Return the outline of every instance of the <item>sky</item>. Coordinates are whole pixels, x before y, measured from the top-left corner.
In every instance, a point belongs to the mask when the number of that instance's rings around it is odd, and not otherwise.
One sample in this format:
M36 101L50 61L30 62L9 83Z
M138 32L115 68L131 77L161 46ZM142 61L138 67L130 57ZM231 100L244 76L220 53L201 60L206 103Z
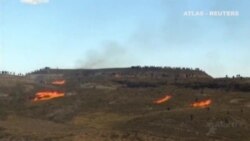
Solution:
M141 65L200 68L205 71L213 77L224 77L225 75L232 76L238 74L245 76L250 76L250 39L250 17L249 0L142 0L32 0L0 0L0 70L5 70L24 73L43 68L47 66L53 68L93 68L116 67L127 67L135 65ZM223 16L219 17L211 16L183 16L184 11L212 11L210 10L223 11L239 11L240 15L232 17Z

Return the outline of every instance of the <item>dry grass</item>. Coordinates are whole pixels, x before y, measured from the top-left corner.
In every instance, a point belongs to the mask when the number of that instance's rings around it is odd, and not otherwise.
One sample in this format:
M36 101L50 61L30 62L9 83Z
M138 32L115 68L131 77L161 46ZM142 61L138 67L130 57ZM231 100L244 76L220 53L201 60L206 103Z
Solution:
M249 141L250 123L250 93L238 91L227 91L223 89L216 89L204 88L202 94L200 89L192 89L169 84L162 84L158 86L158 80L151 81L155 87L146 87L134 78L133 82L140 87L127 87L123 84L116 83L111 80L103 80L100 78L96 83L94 79L90 78L92 82L87 82L91 87L82 88L77 82L71 83L62 88L63 91L75 93L72 95L68 95L62 98L36 103L30 101L29 96L33 96L36 91L44 87L30 84L8 86L8 89L0 89L4 94L7 93L8 101L5 96L0 97L0 115L9 115L4 118L0 119L0 141L85 141L175 141L194 141L198 140L209 141L232 141L236 140ZM192 108L190 104L196 100L208 99L212 99L212 104L209 109L200 108ZM153 101L166 95L174 96L168 102L158 105L154 104ZM150 81L148 78L144 81ZM95 85L100 83L100 86ZM102 87L107 85L108 87Z

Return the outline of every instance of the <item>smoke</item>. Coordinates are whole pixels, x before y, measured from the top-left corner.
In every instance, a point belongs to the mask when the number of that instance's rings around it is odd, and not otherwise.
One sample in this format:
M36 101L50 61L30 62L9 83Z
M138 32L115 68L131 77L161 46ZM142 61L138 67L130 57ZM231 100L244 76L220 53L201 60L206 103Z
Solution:
M103 43L102 48L98 49L95 49L87 51L84 57L84 59L80 60L78 60L77 65L77 67L83 68L87 68L91 69L95 68L99 68L118 67L125 67L129 65L128 63L131 62L133 57L129 55L128 51L127 49L116 42L108 42L104 44Z
M226 48L236 49L232 44L236 46L241 46L248 43L247 36L242 36L247 34L249 31L246 25L241 23L240 20L235 20L240 18L233 17L229 18L223 17L218 18L214 17L187 17L183 16L183 12L187 10L232 10L233 5L229 4L229 2L225 5L221 2L215 0L204 2L196 2L194 5L194 2L190 0L184 2L172 0L166 1L162 0L162 9L159 11L163 13L163 15L160 19L156 18L155 22L142 22L145 20L138 18L134 23L139 27L134 27L135 31L125 40L125 44L119 44L119 42L110 42L99 47L99 49L94 49L87 52L82 60L78 61L78 66L85 68L119 67L135 65L152 65L181 66L185 65L185 67L200 67L212 74L218 76L223 76L235 67L231 65L226 66L225 63L228 63L227 58L234 57L233 54L229 55L225 55L224 50ZM243 52L241 48L237 49L238 52ZM236 6L239 8L243 3ZM242 23L247 23L245 19ZM249 60L246 56L244 60ZM136 54L135 56L131 56L131 54Z

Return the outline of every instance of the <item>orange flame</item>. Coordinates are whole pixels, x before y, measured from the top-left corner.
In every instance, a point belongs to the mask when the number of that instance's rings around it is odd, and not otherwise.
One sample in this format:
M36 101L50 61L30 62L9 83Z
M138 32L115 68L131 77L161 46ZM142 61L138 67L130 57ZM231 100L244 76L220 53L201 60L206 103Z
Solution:
M57 81L53 81L52 84L55 85L63 85L67 82L64 80L55 80Z
M155 104L160 104L165 102L171 99L173 97L169 95L168 95L164 97L154 101Z
M66 95L62 92L52 91L45 91L41 92L37 92L35 98L32 100L36 102L37 101L41 101L48 100L60 97L64 97Z
M206 99L208 100L204 100L192 103L192 107L202 108L207 107L210 105L211 105L212 101L211 99Z

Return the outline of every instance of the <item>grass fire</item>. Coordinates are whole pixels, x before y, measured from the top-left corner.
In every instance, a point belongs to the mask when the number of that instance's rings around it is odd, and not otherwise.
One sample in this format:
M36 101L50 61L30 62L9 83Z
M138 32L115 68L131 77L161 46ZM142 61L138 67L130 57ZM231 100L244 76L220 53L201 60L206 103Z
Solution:
M161 104L166 102L170 100L172 97L173 96L167 95L164 97L156 100L152 103L159 104Z
M192 107L199 108L203 108L207 107L211 105L212 101L211 99L205 99L207 100L203 100L192 103Z
M0 141L112 141L198 141L202 139L202 141L233 141L237 140L246 141L250 141L249 133L250 129L250 78L219 78L221 79L212 78L203 71L178 68L132 67L130 68L94 69L53 69L47 68L32 72L24 76L16 76L4 74L0 75ZM118 74L121 76L114 78Z
M63 97L66 95L62 92L54 91L40 91L42 92L37 92L34 99L33 100L34 102L41 101L49 100L61 97Z

